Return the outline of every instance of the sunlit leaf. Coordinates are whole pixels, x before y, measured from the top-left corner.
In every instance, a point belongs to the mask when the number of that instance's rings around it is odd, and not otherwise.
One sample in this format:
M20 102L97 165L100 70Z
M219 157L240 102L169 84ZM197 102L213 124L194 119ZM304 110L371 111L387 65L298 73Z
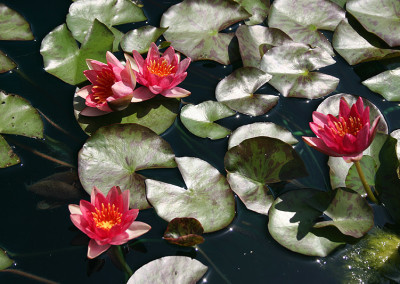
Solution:
M14 261L7 256L6 252L2 249L0 247L0 271L6 269L11 266L13 265Z
M130 190L130 204L131 208L144 209L150 207L147 201L145 189L144 176L135 172L139 170L158 168L171 168L176 166L173 152L169 144L148 128L135 124L113 124L115 125L105 126L99 129L86 141L78 155L78 172L83 187L89 194L94 186L98 187L103 193L107 193L113 186L118 186L123 190Z
M168 28L159 28L148 25L130 31L123 36L121 40L121 47L125 52L132 53L133 50L135 50L142 54L147 52L152 42L156 42L157 40Z
M4 138L0 135L0 168L4 168L12 166L20 163L20 160L18 156L14 153L12 149Z
M168 283L191 284L198 282L206 272L208 268L196 259L184 256L167 256L151 261L134 272L126 284L153 283Z
M165 39L171 42L175 49L183 53L193 60L201 60L205 59L217 61L222 64L230 64L229 51L228 47L234 37L234 33L220 33L220 31L239 21L249 18L250 16L240 5L232 1L218 0L186 0L178 4L171 6L163 15L161 20L160 27L170 27L164 34Z
M202 225L205 232L211 232L219 230L229 225L235 216L235 203L234 196L225 177L216 169L206 162L200 159L191 157L181 157L175 159L186 185L187 189L155 180L146 179L146 184L147 198L160 217L168 221L178 217L189 217L196 218Z
M378 93L383 96L386 100L391 101L400 101L400 67L395 69L386 71L368 79L361 83L366 86L374 92Z
M201 224L197 219L193 218L175 218L170 221L164 234L164 239L173 244L176 244L182 246L193 246L204 242L204 238L201 235L203 234L204 230Z
M17 64L4 53L0 50L0 74L3 73L7 72L17 67Z
M375 185L375 175L378 167L374 159L370 156L364 155L360 161L360 165L367 181L368 185L374 187ZM356 168L354 162L349 169L345 181L346 187L351 189L363 196L367 196L363 186Z
M0 3L0 40L33 40L34 37L31 31L29 23L17 12L13 10L4 4Z
M182 108L180 116L182 122L189 131L197 136L204 138L217 139L224 138L232 132L230 130L224 127L214 123L214 121L231 116L236 113L223 104L218 102L212 101L206 101L196 105L187 105Z
M262 57L260 68L273 76L269 83L277 89L284 97L294 97L314 99L324 96L335 90L339 82L338 78L318 72L310 72L335 63L335 60L325 51L319 48L313 49L306 45L301 43L292 43L272 48Z
M256 116L264 114L274 107L278 103L279 97L274 95L260 94L254 94L257 90L270 80L272 76L254 67L242 67L244 68L237 69L231 74L219 82L215 90L216 98L218 101L226 105L230 108L241 113Z
M262 23L266 18L268 14L270 5L270 1L268 0L233 0L238 3L243 7L244 7L247 12L252 15L249 19L245 21L246 25L254 25Z

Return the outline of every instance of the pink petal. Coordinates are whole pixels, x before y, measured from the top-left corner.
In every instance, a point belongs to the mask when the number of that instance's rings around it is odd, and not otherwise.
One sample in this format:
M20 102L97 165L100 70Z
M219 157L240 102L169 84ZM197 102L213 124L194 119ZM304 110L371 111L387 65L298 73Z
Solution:
M90 213L95 211L94 205L91 203L85 200L81 200L80 203L80 209L85 219L89 216L90 219L92 219L92 214Z
M364 110L361 116L362 125L363 124L365 124L370 122L370 118L369 116L370 112L370 108L367 106Z
M329 122L327 116L319 112L315 111L314 111L312 115L313 121L316 124L322 127Z
M73 224L80 230L85 233L86 229L86 226L83 226L88 223L85 220L82 215L77 214L73 214L69 216Z
M178 85L186 78L187 74L185 71L184 73L182 73L178 75L176 75L174 79L171 83L169 87L170 89L176 87Z
M109 51L106 52L106 57L107 63L110 63L121 69L124 69L124 67L120 61L114 56L114 54Z
M122 195L121 193L123 203L122 208L122 212L127 212L129 209L130 193L130 191L128 190L126 190L122 192Z
M127 96L131 95L133 93L133 89L127 86L121 81L119 81L112 85L111 87L113 94L113 99L121 98ZM110 97L109 98L108 96L107 101L109 101Z
M189 66L191 62L191 59L189 58L187 58L183 60L178 66L178 70L176 71L176 75L178 75L186 71Z
M83 73L86 77L92 84L96 84L97 80L97 72L98 72L100 71L90 70L86 70L84 71L83 72Z
M141 74L143 74L143 69L145 62L142 56L135 50L132 53L134 58L135 64L132 64L133 70ZM126 56L126 58L130 61L131 61L130 56Z
M126 64L126 68L123 69L120 74L121 75L121 79L124 84L132 88L133 89L135 89L136 85L136 77L134 72L129 61L127 61Z
M318 133L321 128L321 126L313 122L310 122L309 125L312 131L318 136Z
M109 244L101 245L97 244L97 243L95 240L91 239L88 246L88 251L87 256L90 260L91 259L95 258L110 248L112 246Z
M107 201L112 204L115 204L116 206L119 205L115 203L118 203L118 199L121 193L120 188L116 186L113 186L109 191L106 197Z
M339 112L339 116L346 118L349 116L350 112L350 107L348 103L343 96L340 100Z
M133 93L133 97L131 101L132 102L139 102L147 100L152 98L157 95L149 90L147 87L142 86L142 87L137 88Z
M168 65L169 64L173 63L173 62L175 58L175 51L173 47L171 46L163 53L162 57L167 60Z
M161 92L161 96L162 95L166 97L177 98L186 97L190 95L192 93L184 89L179 87L175 87L175 88Z
M68 208L71 214L75 214L82 215L81 209L80 209L79 205L75 204L72 204L68 205Z
M377 131L377 127L381 117L379 115L374 121L369 132L369 139L368 143L371 144L375 136Z
M96 60L86 59L86 62L90 70L101 71L103 67L106 67L107 65L107 64L100 62Z
M149 49L146 60L146 62L156 60L160 57L160 54L157 45L153 42L152 42Z
M364 109L364 105L363 101L361 97L359 97L356 102L355 105L359 114L361 115L363 113Z
M369 144L369 124L367 124L363 126L363 127L357 134L356 138L357 138L356 142L356 146L357 152L361 152L368 148Z
M149 88L148 89L155 94L158 94L162 92L163 90L160 86L156 85L151 85L147 87Z
M124 56L126 60L126 64L130 63L130 65L134 71L139 72L139 68L135 59L131 56L127 54L124 54ZM141 55L139 54L140 59L139 57L138 59L144 63L144 61ZM136 53L138 54L137 51Z
M86 99L86 98L92 91L92 89L93 85L89 85L87 86L86 86L80 89L76 92L77 95L85 99Z
M315 137L302 137L305 143L309 145L311 147L327 155L337 157L343 156L342 155L334 151L326 146L324 142L320 139Z
M126 231L127 232L129 236L128 239L130 240L134 238L136 238L148 232L151 228L151 226L145 223L137 221L134 221Z
M362 141L358 141L356 137L354 135L350 134L345 134L342 141L342 149L341 149L346 155L350 155L354 153L358 154L360 152L359 149L358 143L362 143Z
M96 108L92 107L85 107L80 113L81 115L90 117L97 116L101 116L107 114L111 112L111 110L109 111L102 111Z

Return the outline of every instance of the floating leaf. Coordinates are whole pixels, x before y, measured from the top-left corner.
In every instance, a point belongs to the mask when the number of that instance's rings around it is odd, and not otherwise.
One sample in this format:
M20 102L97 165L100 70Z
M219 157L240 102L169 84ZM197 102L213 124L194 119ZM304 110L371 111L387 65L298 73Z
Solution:
M146 185L147 197L159 216L165 220L169 221L178 217L189 217L196 218L202 225L205 233L219 230L229 225L235 216L235 203L234 196L224 176L220 174L218 170L213 167L208 163L200 159L191 157L181 157L175 159L187 187L187 190L177 186L154 180L146 179Z
M282 141L292 145L297 143L298 141L292 134L291 132L284 128L271 122L256 122L256 123L244 125L236 129L231 135L228 142L228 149L229 149L238 145L245 140L251 138L262 136L276 138Z
M17 64L4 53L0 50L0 74L3 73L7 72L17 67ZM1 6L0 8L1 10Z
M384 0L380 1L372 0L349 0L346 5L346 9L362 24L365 29L375 34L386 42L391 46L400 46L400 27L399 23L400 19L400 2L397 0Z
M82 72L87 69L86 60L88 58L100 61L105 62L106 51L111 49L114 37L111 31L103 24L96 20L86 34L87 35L80 48L65 24L59 26L49 33L42 41L40 52L43 57L45 70L60 79L69 84L74 85L84 82L86 78ZM79 1L78 3L88 1Z
M163 238L172 244L176 244L182 246L192 246L203 243L205 239L201 235L204 231L204 230L201 224L197 219L193 218L175 218L170 221L166 230Z
M366 193L364 187L361 181L354 162L349 169L345 181L346 187L351 189L355 191L362 196L366 197ZM360 164L367 181L368 185L374 187L375 185L375 175L378 167L374 159L370 156L364 155L360 161Z
M113 186L119 186L123 190L130 190L130 208L144 209L150 207L146 198L144 177L135 172L139 170L158 168L171 168L176 166L173 152L169 144L148 128L135 124L115 124L108 126L102 127L95 132L86 142L80 151L78 157L78 172L83 187L89 194L94 186L98 187L103 193L107 193Z
M292 43L272 48L262 57L260 69L274 76L268 82L286 97L294 97L314 99L319 98L328 94L335 90L339 82L339 78L317 72L310 72L335 63L331 56L326 52L319 48L312 49L307 45L300 43Z
M338 5L343 8L344 8L345 4L346 4L347 0L328 0L330 1L337 4Z
M246 25L254 25L262 23L266 18L269 12L270 2L269 0L233 0L236 2L240 4L248 13L252 15L249 19L245 21Z
M7 256L6 252L2 249L0 247L0 271L8 268L13 265L14 261Z
M8 7L4 4L0 3L0 40L33 40L34 38L32 33L28 22L17 12Z
M240 5L232 1L218 0L186 0L178 4L171 6L163 15L161 20L160 27L170 27L164 34L165 39L171 42L175 49L183 53L193 60L214 60L222 64L230 64L229 52L228 47L234 37L234 33L218 33L222 30L237 22L246 19L250 16Z
M4 168L12 166L20 163L20 160L18 156L14 153L12 149L8 144L6 140L0 134L0 168Z
M232 132L230 130L217 124L212 122L217 120L231 116L236 113L223 104L218 102L210 101L206 101L196 105L187 105L182 108L180 116L182 122L189 131L195 135L204 138L209 138L213 140L223 138L230 134Z
M367 201L358 194L349 190L340 188L335 190L327 192L310 189L301 189L288 192L276 199L270 209L268 229L272 237L279 243L290 250L307 255L326 257L333 249L344 243L340 237L335 239L334 234L324 231L330 226L334 226L343 234L354 237L359 238L374 226L373 212ZM327 221L316 222L317 218L323 214L328 217Z
M74 111L75 117L83 130L89 135L93 134L100 127L117 123L136 123L151 129L158 134L162 133L172 125L179 111L179 106L180 102L179 99L167 98L161 96L157 96L149 100L138 103L132 103L126 109L101 116L91 117L80 115L80 112L86 107L84 99L75 94L74 101Z
M237 69L230 75L219 82L215 91L217 100L226 105L232 109L245 114L256 116L264 114L274 107L278 103L279 97L274 95L258 94L254 94L257 90L270 80L272 76L254 67L242 67L244 68Z
M263 214L267 215L269 208L273 202L273 198L267 185L286 180L302 177L307 174L304 164L300 157L290 145L278 139L267 137L258 137L245 140L237 146L229 149L225 156L224 160L225 168L228 173L227 178L232 189L241 199L248 209Z
M197 260L184 256L166 256L148 263L137 270L130 278L126 284L157 283L168 283L191 284L195 283L201 279L206 272L208 268Z
M316 0L312 1L308 0L299 0L295 1L289 0L275 0L272 5L269 16L268 26L274 28L279 28L291 37L295 41L311 45L313 47L318 47L324 50L334 57L334 53L331 45L327 38L318 30L328 30L333 31L336 27L345 17L345 11L335 4L331 2L323 0Z
M147 52L152 42L156 42L157 40L168 28L159 28L148 25L130 31L123 36L121 40L121 47L125 52L132 53L133 50L135 50L142 54Z
M391 101L400 101L400 68L396 68L396 69L383 72L362 82L362 84L368 87L372 91L378 93L383 96L386 100Z
M147 20L141 8L140 8L128 0L87 0L85 1L78 1L72 4L71 5L66 20L68 27L71 31L74 38L82 43L85 41L88 31L95 20L100 22L107 26L107 28L111 30L115 38L113 45L113 51L117 51L119 43L123 35L124 34L112 26L123 24L143 21Z

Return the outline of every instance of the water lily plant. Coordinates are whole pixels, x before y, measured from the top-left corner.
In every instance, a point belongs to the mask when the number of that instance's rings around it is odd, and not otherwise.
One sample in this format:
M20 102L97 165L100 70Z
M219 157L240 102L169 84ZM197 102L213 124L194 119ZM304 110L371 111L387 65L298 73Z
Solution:
M141 222L135 220L139 212L138 208L129 210L129 190L121 191L119 187L113 186L106 196L94 186L91 195L91 203L85 200L81 200L79 205L73 204L69 205L70 215L71 220L77 228L87 235L91 239L89 243L87 257L91 259L95 258L108 249L113 245L121 245L132 239L140 236L148 232L151 228L148 224Z

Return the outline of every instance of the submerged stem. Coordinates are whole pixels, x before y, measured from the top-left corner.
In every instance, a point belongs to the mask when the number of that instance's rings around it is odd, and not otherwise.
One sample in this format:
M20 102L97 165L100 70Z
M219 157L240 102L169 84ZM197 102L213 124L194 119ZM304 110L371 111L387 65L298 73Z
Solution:
M118 246L112 246L112 252L116 258L117 260L121 265L121 266L126 274L127 274L128 278L133 274L133 272L128 264L127 263L124 254L123 254L121 246L117 245Z
M0 272L7 272L15 274L31 279L47 284L58 284L58 282L53 281L30 273L15 269L3 269L5 270L0 270Z
M195 247L203 256L211 265L215 270L221 277L225 282L226 283L231 283L231 282L218 268L205 253L205 252L201 250L198 246L195 246Z
M377 204L378 204L378 201L372 191L369 185L366 180L365 176L362 170L361 165L359 161L354 161L358 174L363 185L364 189L368 196L370 200Z

